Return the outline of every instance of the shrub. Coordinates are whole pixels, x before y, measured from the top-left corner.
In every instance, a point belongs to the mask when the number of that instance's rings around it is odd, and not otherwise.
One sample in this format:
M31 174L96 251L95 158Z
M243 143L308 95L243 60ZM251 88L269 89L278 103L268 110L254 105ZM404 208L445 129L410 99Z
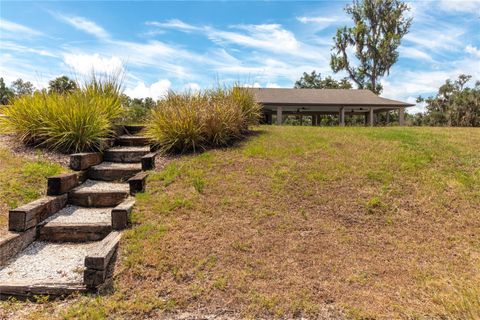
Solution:
M121 86L119 82L113 77L99 79L94 77L79 89L67 94L37 92L32 95L24 96L15 99L11 105L2 110L6 117L0 119L0 124L6 132L16 133L24 143L32 144L38 146L43 146L65 152L78 152L98 149L101 139L107 137L111 134L114 120L120 117L123 111L120 101Z
M153 110L147 123L147 135L157 143L163 152L178 152L195 151L211 147L226 146L243 136L248 130L249 126L257 124L260 116L260 107L246 89L237 87L231 88L221 88L196 92L189 92L179 93L169 92L165 98L159 101L157 106Z

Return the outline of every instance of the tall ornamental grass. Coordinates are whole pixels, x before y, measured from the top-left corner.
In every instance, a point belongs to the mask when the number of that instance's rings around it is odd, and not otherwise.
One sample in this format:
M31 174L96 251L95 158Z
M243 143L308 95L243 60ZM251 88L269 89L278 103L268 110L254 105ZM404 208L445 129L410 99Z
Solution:
M159 101L157 106L153 109L147 124L147 135L156 142L163 152L181 152L196 151L212 147L226 146L243 137L251 125L258 124L261 109L247 89L238 87L220 88L195 92L175 93L170 91L165 98Z
M64 152L75 152L95 150L99 148L101 139L109 136L112 132L113 122L121 116L123 112L120 99L121 89L120 81L112 77L100 79L94 77L79 89L67 94L40 92L16 98L13 103L2 111L6 117L0 118L0 124L5 132L16 133L24 143L43 146Z

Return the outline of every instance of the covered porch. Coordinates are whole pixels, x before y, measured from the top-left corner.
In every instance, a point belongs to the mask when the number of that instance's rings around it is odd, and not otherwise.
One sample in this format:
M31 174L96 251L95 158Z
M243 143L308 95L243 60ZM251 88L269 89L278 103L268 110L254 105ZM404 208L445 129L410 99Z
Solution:
M361 116L365 125L375 126L379 124L378 120L381 116L383 120L381 124L386 125L391 124L393 117L400 126L405 125L405 108L414 105L407 103L393 100L380 97L368 90L324 89L263 89L251 88L252 92L256 98L257 102L261 104L265 123L272 124L282 125L287 116L292 115L296 116L302 125L304 119L308 119L308 123L314 126L320 125L322 117L328 116L336 118L339 126L345 126L347 117L357 116Z

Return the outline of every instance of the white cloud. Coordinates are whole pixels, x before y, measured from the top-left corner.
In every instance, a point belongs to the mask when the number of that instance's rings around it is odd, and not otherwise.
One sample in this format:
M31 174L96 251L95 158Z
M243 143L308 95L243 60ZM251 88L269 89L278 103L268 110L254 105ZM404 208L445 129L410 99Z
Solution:
M149 26L152 26L161 28L165 28L174 29L186 32L201 30L202 28L194 26L190 24L184 22L178 19L171 19L164 22L151 21L147 21L145 24Z
M423 60L432 62L433 58L428 54L424 51L414 47L409 47L401 46L399 49L400 56L402 57L414 59Z
M466 52L474 56L475 57L480 58L480 50L474 46L470 45L467 45L465 49Z
M57 13L54 16L79 30L83 31L92 35L98 38L105 39L109 38L108 32L94 22L83 17L73 16L69 16Z
M2 44L2 49L7 50L25 53L25 52L34 53L43 56L53 57L57 57L58 56L50 51L44 49L30 48L13 42L3 41L2 40L1 46Z
M275 52L290 51L297 51L299 44L293 33L283 28L278 24L261 24L259 25L242 25L232 26L232 28L244 31L246 31L246 34L235 32L217 30L208 28L207 31L209 38L217 42L225 42L255 48L264 49Z
M480 11L480 0L441 0L438 4L439 8L444 11L449 12L455 11L458 12L466 13L470 13L474 14L478 16L478 14Z
M142 82L138 82L136 86L132 88L128 88L123 92L129 96L133 98L143 98L150 97L154 99L159 99L163 97L168 91L171 87L171 83L168 79L163 79L153 83L149 86Z
M436 26L424 26L420 29L415 31L415 30L405 35L404 40L422 48L426 50L434 52L445 51L453 51L457 50L460 43L460 37L465 33L465 29L454 26L450 24L442 23L438 22ZM448 33L444 31L448 29Z
M426 103L424 102L417 103L416 101L416 97L409 96L405 101L405 102L413 104L415 104L415 106L411 107L410 106L407 110L408 113L413 114L418 113L422 113L426 111Z
M68 53L64 55L64 63L70 67L75 71L83 75L88 75L94 72L110 74L115 74L123 71L123 64L120 58L116 56L106 57L102 56L98 53L92 54L80 54Z
M342 24L346 22L347 20L343 17L336 16L332 17L314 16L303 16L295 18L301 23L304 24L309 24L309 25L314 27L315 31L319 31L329 27L330 26L338 24Z
M0 19L0 30L4 31L7 33L1 32L0 34L2 38L17 38L18 34L24 35L27 36L37 36L42 35L42 33L36 30L34 30L30 28L23 25L8 21L4 19Z
M201 87L198 83L190 82L192 83L188 83L184 85L184 90L189 91L198 91L202 88Z

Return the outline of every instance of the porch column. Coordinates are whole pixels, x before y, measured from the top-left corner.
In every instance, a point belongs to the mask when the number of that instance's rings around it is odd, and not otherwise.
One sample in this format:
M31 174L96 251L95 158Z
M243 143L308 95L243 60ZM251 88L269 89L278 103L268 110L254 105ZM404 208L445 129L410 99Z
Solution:
M399 110L399 124L400 126L404 126L405 122L404 117L404 112L405 108L404 107L400 107Z
M386 114L386 124L387 126L390 122L390 111L387 111Z
M373 126L374 124L374 116L373 109L374 108L370 107L369 112L369 126Z
M277 107L277 120L276 118L277 125L282 125L282 107Z
M343 107L340 108L339 117L339 125L341 126L345 126L345 108Z

